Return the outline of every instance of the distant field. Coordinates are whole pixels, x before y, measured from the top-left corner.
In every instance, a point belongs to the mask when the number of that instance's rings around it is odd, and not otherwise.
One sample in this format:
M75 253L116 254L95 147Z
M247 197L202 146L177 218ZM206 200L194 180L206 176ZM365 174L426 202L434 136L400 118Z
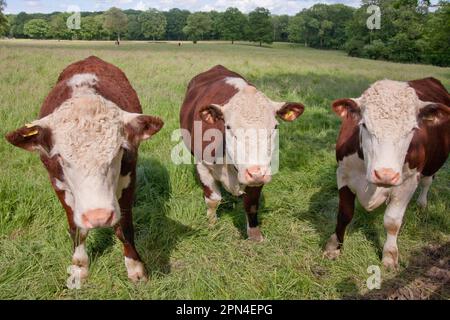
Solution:
M137 245L151 278L147 284L133 285L128 281L122 255L122 246L108 229L91 232L88 242L90 258L90 276L83 290L70 291L65 286L72 250L65 214L50 185L47 174L37 156L12 147L3 139L0 143L0 299L107 299L332 299L388 296L392 288L408 286L426 275L438 253L450 257L450 163L441 170L431 190L428 210L420 211L413 202L409 207L399 239L401 269L397 273L383 271L384 287L375 294L366 288L368 265L381 265L380 257L385 237L382 208L370 214L359 208L349 228L343 253L337 261L322 259L322 247L335 228L338 196L336 184L334 146L340 123L330 110L330 102L337 98L358 96L373 81L384 78L407 80L429 76L437 77L450 90L450 69L422 65L400 64L347 57L343 52L316 50L284 44L261 48L247 44L210 43L190 44L123 42L119 48L110 42L30 41L0 41L0 133L2 137L10 131L36 118L41 104L64 67L93 54L118 66L125 72L140 97L145 113L163 117L165 128L151 140L141 145L138 173L138 189L134 211ZM245 216L241 201L228 197L219 210L219 224L209 229L201 188L196 181L193 166L175 166L170 160L170 150L178 142L171 142L171 132L179 127L179 110L188 82L192 76L220 63L241 74L274 100L302 102L307 107L304 115L295 123L284 123L280 126L281 162L279 173L265 189L260 215L266 242L255 244L245 240ZM450 299L448 284L440 283L424 287L426 296Z

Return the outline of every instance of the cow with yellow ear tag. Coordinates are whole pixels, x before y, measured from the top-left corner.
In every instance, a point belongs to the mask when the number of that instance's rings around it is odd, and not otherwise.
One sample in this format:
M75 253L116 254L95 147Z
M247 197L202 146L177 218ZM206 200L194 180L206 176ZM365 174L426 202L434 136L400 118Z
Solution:
M247 235L250 240L258 242L264 241L260 230L257 216L261 191L264 185L270 182L277 169L278 143L278 119L288 122L292 122L301 116L305 107L299 103L273 101L240 75L219 65L194 77L189 84L180 113L180 127L186 131L185 144L195 157L197 172L204 190L204 197L207 207L207 215L211 223L216 223L216 211L221 200L220 186L235 196L242 196L247 217Z
M144 266L134 244L134 235L132 217L133 200L136 180L136 166L139 146L141 142L150 138L162 128L164 122L157 117L142 115L142 109L137 95L123 72L116 67L96 57L90 57L67 67L61 74L58 81L45 100L41 109L39 119L7 134L6 139L12 144L25 150L38 152L42 161L48 172L53 187L66 212L69 224L69 230L74 243L74 251L70 268L69 283L81 283L88 275L88 257L85 246L85 240L90 230L96 228L113 227L119 239L123 242L125 262L129 278L133 281L139 281L147 278Z

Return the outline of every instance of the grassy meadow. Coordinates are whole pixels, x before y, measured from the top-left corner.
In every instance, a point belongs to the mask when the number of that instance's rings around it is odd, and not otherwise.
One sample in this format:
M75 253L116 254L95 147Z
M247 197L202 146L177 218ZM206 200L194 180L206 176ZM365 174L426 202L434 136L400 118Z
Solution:
M138 184L134 213L137 247L146 265L150 278L149 283L134 285L128 281L122 255L122 246L109 229L95 230L89 235L90 275L82 290L68 290L65 285L72 252L65 213L51 188L46 172L36 155L13 147L3 139L0 144L0 299L326 299L386 297L423 279L436 261L450 257L450 162L441 170L430 192L428 209L421 211L413 201L408 208L399 238L400 270L395 272L382 271L383 287L375 292L369 292L366 283L368 265L381 265L381 254L384 241L383 208L369 214L359 207L348 230L343 253L336 262L322 258L322 249L335 228L338 198L335 174L336 167L334 147L340 124L330 109L330 102L337 98L359 96L368 85L379 79L409 80L429 76L437 77L450 90L450 69L422 65L400 64L347 57L343 52L317 50L284 44L261 48L247 44L207 43L178 45L169 43L124 42L119 48L108 42L94 42L7 40L0 42L0 136L36 118L41 104L62 71L70 63L95 55L122 68L139 95L145 113L160 116L166 122L163 130L152 139L141 145L138 172ZM209 228L201 189L197 182L193 166L176 166L170 161L171 148L179 142L171 140L172 131L179 127L179 111L188 82L192 77L219 63L241 74L274 100L303 102L307 109L296 122L280 124L280 171L264 189L260 213L261 229L266 238L265 242L257 244L245 240L245 213L240 199L226 197L218 212L220 220L216 226ZM450 299L448 283L425 286L425 297Z

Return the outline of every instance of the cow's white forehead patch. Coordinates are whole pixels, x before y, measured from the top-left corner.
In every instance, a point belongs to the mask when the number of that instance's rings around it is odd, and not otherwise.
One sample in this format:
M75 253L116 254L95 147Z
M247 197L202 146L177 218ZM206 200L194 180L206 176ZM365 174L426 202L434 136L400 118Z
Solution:
M88 170L98 170L110 164L113 159L117 154L124 141L122 114L121 110L113 103L96 94L89 94L75 96L65 102L54 112L45 119L46 123L52 130L52 135L54 142L54 149L51 153L58 153L65 159L78 168Z
M274 115L275 103L268 98L261 92L256 89L256 88L245 83L245 87L239 90L233 97L224 107L225 118L230 120L236 126L242 128L268 128L273 129L272 127L276 121Z
M364 92L359 101L361 106L363 118L369 131L379 138L390 137L393 139L402 137L409 133L417 124L416 117L420 102L416 93L407 83L389 80L383 80L377 82Z
M77 74L75 75L70 79L68 81L68 85L72 87L73 88L85 86L94 86L98 81L98 79L96 75L91 73L85 73L81 74Z
M72 89L72 97L74 97L87 94L95 94L95 91L94 86L97 84L98 80L97 76L94 74L88 73L84 73L82 74L77 74L72 77L72 78L68 80L67 85L71 87Z
M228 77L224 79L227 84L232 86L238 90L242 90L248 86L248 84L244 79L236 77Z

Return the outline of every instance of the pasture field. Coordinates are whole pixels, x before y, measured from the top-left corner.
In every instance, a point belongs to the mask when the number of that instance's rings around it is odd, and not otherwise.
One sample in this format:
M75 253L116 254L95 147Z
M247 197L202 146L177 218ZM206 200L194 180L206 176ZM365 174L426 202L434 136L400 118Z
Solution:
M65 286L72 250L65 213L51 188L46 172L37 156L13 147L3 139L0 144L0 299L318 299L407 297L411 292L417 297L450 299L448 276L450 249L450 162L440 171L430 193L428 210L419 210L414 201L409 206L399 238L400 270L391 273L382 268L383 289L369 292L366 283L368 265L379 265L385 234L383 223L383 208L367 214L359 205L347 233L343 254L336 262L322 258L322 249L335 227L338 201L334 147L340 124L329 106L335 98L359 96L368 85L379 79L409 80L429 76L437 77L450 90L450 69L422 65L400 64L347 57L343 52L317 50L284 44L261 48L247 44L210 43L188 44L123 42L119 48L108 42L0 41L0 133L2 137L8 132L36 118L41 104L65 66L93 54L120 67L126 74L139 95L145 113L162 117L166 127L152 139L141 145L138 172L138 184L134 213L137 247L151 276L149 283L134 285L128 281L122 255L122 246L109 229L92 231L88 239L88 250L90 257L90 275L82 290L68 290ZM296 122L280 124L280 171L264 189L260 215L265 242L257 244L245 240L245 215L241 200L226 197L218 212L220 220L216 226L209 228L201 189L197 182L193 166L176 166L171 162L170 151L179 141L171 141L172 132L179 127L179 111L188 82L191 77L217 64L222 64L244 76L274 100L303 102L307 109ZM432 277L437 268L444 271L444 277Z

